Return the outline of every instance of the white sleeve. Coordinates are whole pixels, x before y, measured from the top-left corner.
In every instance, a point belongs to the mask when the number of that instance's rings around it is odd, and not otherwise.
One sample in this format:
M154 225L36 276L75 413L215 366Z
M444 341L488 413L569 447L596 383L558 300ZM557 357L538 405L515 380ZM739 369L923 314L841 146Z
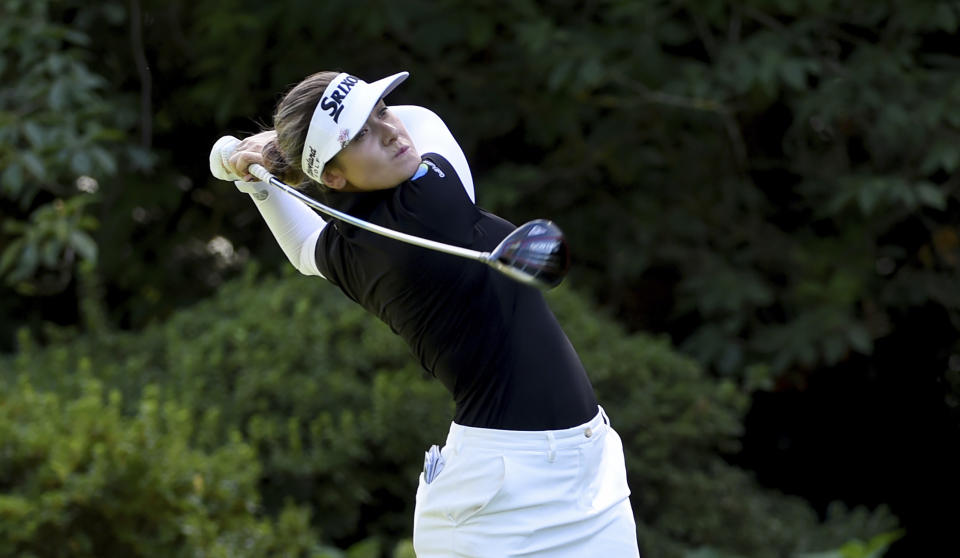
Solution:
M443 156L455 169L468 195L472 201L476 202L473 180L467 160L460 146L441 118L430 110L423 107L408 105L399 105L389 107L402 122L410 135L417 150L421 155L432 152Z
M240 191L249 193L255 204L281 248L293 266L304 275L315 275L323 277L316 265L316 257L315 252L317 241L326 223L316 212L292 196L267 183L236 181L235 184Z

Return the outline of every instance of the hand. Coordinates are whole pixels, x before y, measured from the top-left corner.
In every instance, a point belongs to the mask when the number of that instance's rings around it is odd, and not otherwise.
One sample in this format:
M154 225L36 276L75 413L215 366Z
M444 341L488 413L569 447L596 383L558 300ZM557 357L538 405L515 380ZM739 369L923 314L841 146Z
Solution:
M273 130L268 130L248 137L242 140L236 147L233 154L228 159L227 164L237 176L242 176L244 181L249 182L259 180L247 172L248 168L251 164L263 164L262 151L265 145L276 138L276 132Z

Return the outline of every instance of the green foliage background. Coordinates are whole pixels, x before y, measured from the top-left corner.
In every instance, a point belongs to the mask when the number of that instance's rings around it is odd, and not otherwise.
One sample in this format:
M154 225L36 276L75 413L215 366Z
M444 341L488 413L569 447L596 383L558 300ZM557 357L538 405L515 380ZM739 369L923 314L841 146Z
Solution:
M408 528L411 483L423 444L440 437L450 406L392 339L332 294L305 294L301 303L284 297L288 289L324 289L298 278L257 278L251 264L274 270L286 264L247 198L208 176L205 156L216 137L259 130L283 89L318 69L344 69L370 79L406 68L413 75L390 101L426 105L444 117L473 164L480 204L516 222L547 216L561 224L576 256L566 292L552 300L581 340L578 346L606 405L627 437L642 540L652 556L718 552L758 556L824 550L858 536L872 553L892 542L888 512L825 510L763 489L737 463L748 409L766 394L798 393L825 377L846 376L868 394L889 390L893 408L850 406L865 424L902 422L911 458L933 470L887 468L874 492L911 501L910 481L950 502L960 491L951 471L960 445L960 196L960 53L956 50L960 2L746 1L691 0L326 2L0 0L0 344L4 390L0 411L8 429L0 465L22 471L2 485L0 509L18 528L18 551L48 556L52 550L28 545L73 530L73 512L83 526L114 517L94 498L132 473L110 466L148 431L158 432L156 455L139 458L144 476L176 451L191 456L146 494L111 493L108 506L140 506L138 498L194 497L193 503L155 507L163 525L142 540L236 555L242 538L252 556L290 538L290 553L335 553L320 544L362 544L353 553L390 553ZM916 517L899 545L905 555L936 550L947 525L942 517L903 508ZM85 535L69 541L69 550L126 549L137 526L126 522L114 538ZM197 473L204 487L234 476L240 487L233 495L189 494ZM894 435L863 431L857 438L880 441L888 455L903 453ZM101 431L83 420L105 416Z
M273 547L295 556L319 553L322 543L347 546L370 538L391 549L411 533L412 501L424 449L443 440L452 410L447 393L413 364L407 348L385 327L322 281L296 276L262 279L252 272L221 287L215 296L139 333L99 332L43 349L24 339L17 355L0 360L11 380L1 385L0 432L4 434L3 478L8 479L0 505L9 553L46 555L60 541L80 555L270 555ZM665 340L628 333L567 288L549 298L590 372L595 388L624 440L641 542L647 555L678 557L704 544L751 556L787 555L837 547L852 538L866 539L892 529L897 523L888 511L846 510L838 506L824 524L804 501L761 488L749 474L726 463L721 454L736 450L748 399L730 380L712 380L697 363L676 353Z

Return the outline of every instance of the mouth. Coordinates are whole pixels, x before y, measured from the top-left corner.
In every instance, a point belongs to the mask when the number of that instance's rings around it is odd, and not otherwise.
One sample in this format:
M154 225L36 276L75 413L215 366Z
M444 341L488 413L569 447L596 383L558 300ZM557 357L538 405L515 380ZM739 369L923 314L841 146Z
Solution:
M401 148L400 148L394 156L394 158L395 158L399 157L405 153L409 150L409 146L405 146Z

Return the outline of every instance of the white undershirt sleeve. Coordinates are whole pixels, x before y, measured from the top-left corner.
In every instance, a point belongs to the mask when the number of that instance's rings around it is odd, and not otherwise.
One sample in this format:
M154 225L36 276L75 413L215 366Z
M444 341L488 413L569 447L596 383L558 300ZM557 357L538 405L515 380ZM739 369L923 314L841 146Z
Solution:
M268 183L236 181L237 189L249 193L255 204L284 253L293 266L304 275L323 276L317 267L315 252L317 241L326 223L316 212L295 198Z
M465 190L472 201L476 202L473 178L466 158L460 146L441 118L429 109L423 107L411 105L398 105L389 107L404 124L418 152L421 156L427 153L436 153L444 157L455 169Z

